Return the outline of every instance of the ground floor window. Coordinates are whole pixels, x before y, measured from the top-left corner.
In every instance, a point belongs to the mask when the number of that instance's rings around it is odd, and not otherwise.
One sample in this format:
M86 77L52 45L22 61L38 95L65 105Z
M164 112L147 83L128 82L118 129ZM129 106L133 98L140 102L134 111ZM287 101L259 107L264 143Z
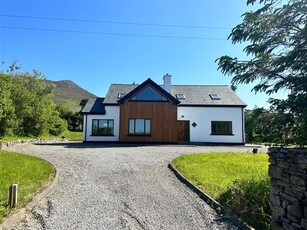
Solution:
M150 135L151 131L151 120L149 119L129 119L129 134L142 135Z
M211 135L233 135L232 130L232 121L211 121Z
M113 135L114 133L114 120L110 119L93 119L92 122L92 135L102 135L100 136L107 135Z

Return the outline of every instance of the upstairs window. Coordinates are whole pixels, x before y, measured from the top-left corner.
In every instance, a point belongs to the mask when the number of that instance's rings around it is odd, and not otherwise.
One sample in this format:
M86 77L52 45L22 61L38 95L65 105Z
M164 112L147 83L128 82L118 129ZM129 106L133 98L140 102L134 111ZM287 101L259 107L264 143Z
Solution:
M92 122L92 135L95 136L104 136L113 135L114 133L114 120L110 119L93 119Z
M176 94L176 98L179 100L185 100L185 98L186 98L184 94Z
M129 134L136 135L150 135L151 131L151 120L149 119L129 119Z
M211 121L211 135L233 135L232 130L232 121Z
M209 94L209 96L210 96L212 100L220 100L220 98L218 94Z
M149 86L143 90L136 95L132 98L131 97L130 101L166 101L168 100L159 93L151 87Z

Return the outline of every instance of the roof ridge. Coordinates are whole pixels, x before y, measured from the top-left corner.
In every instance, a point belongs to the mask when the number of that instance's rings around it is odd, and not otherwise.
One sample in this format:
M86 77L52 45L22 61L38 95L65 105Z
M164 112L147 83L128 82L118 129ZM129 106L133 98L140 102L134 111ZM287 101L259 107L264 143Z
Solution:
M209 87L223 87L221 86L227 87L231 87L228 85L185 85L173 84L170 86L194 86ZM111 85L118 85L133 86L137 86L140 84L135 83L137 84L133 84L119 83L111 83ZM163 86L163 84L158 84L159 86Z
M218 87L225 86L229 87L229 85L173 85L172 83L172 86L202 86L209 87L207 86L212 87L213 86L214 87Z
M111 85L139 85L137 83L133 84L119 83L111 83Z

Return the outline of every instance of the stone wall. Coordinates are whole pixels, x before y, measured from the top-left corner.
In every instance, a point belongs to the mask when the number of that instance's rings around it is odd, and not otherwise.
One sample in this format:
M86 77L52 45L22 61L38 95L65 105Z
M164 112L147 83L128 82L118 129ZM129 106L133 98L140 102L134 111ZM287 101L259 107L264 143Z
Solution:
M273 229L287 229L291 230L302 229L307 229L307 149L297 148L270 148L268 151L270 164L269 169L269 174L271 182L270 191L270 200L271 204L273 225L272 226Z
M56 143L66 141L68 140L65 138L43 138L45 139L38 138L34 138L36 139L22 140L18 140L6 142L0 142L0 150L3 149L5 149L11 146L26 144L30 144L45 143Z

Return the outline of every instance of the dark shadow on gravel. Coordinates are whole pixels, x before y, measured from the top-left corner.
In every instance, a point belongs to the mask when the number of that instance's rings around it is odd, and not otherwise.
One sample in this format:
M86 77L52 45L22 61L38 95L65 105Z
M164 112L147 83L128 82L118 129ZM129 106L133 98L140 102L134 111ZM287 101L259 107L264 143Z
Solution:
M75 142L69 143L65 142L67 143L37 143L33 145L52 146L61 146L65 148L76 148L80 149L93 148L128 148L135 147L154 146L168 146L179 147L184 145L180 145L172 144L174 145L166 144L126 144L121 143L117 144L113 143L112 144L100 143L89 143ZM192 147L196 147L196 145L186 145Z
M75 148L79 149L94 148L121 148L142 147L151 146L155 147L159 146L170 147L191 147L206 146L210 147L214 146L225 147L247 148L251 148L251 146L237 145L215 145L203 143L196 143L198 144L192 143L177 143L179 144L173 143L109 143L93 142L89 143L77 142L65 142L61 143L37 143L34 145L51 146L61 146L65 148Z
M226 147L230 149L235 148L240 148L244 149L248 152L252 152L252 150L254 146L234 145L217 145L207 144L201 143L203 144L187 143L177 143L179 144L173 143L110 143L94 142L88 143L78 142L74 141L76 142L44 143L37 143L33 145L50 146L60 146L64 148L73 149L94 149L115 148L119 148L152 147L178 147L193 148L202 146L205 147Z

